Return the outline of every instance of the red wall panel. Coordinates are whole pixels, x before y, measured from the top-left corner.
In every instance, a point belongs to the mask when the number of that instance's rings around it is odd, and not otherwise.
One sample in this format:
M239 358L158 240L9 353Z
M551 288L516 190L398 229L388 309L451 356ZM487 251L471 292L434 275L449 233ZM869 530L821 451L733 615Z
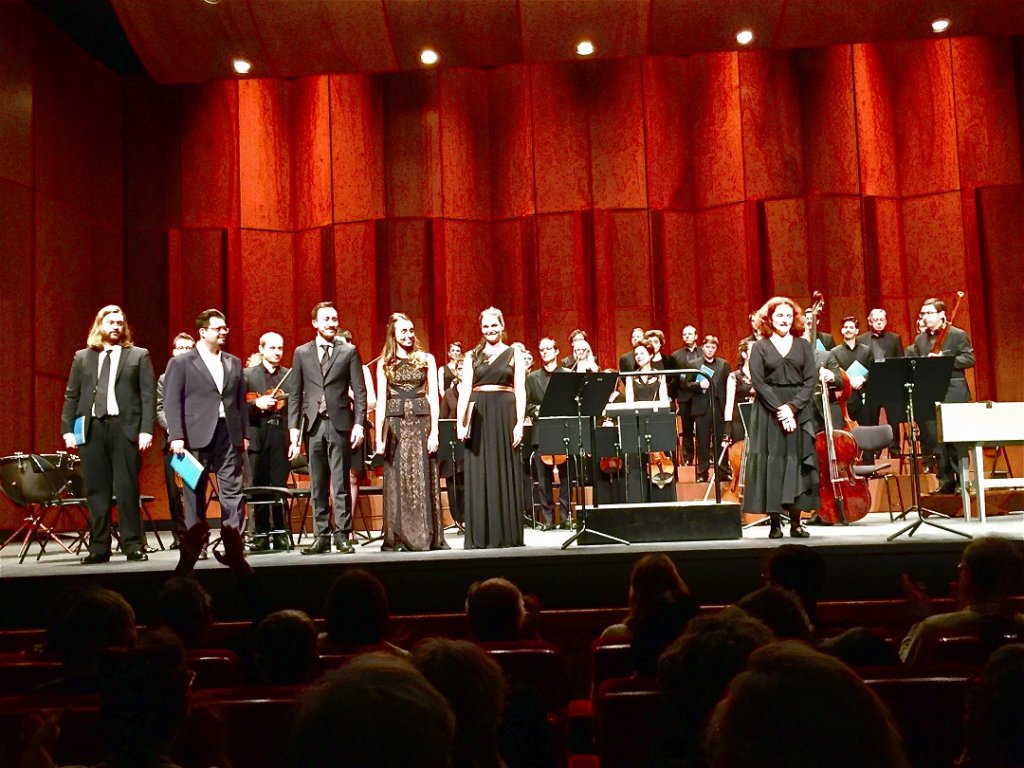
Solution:
M808 193L856 194L860 192L853 65L850 46L835 46L827 48L801 51L797 59L801 102L803 109L803 133L805 157L805 186Z
M34 59L33 13L25 3L1 3L0 8L0 73L0 102L4 107L0 112L0 178L27 185L32 183L32 134Z
M590 143L593 204L595 208L643 208L647 206L646 150L645 144L641 61L637 59L621 59L613 61L595 61L590 63Z
M296 301L293 292L293 234L288 232L271 232L242 229L241 233L242 285L244 315L240 323L232 319L234 340L242 342L232 350L244 360L248 355L257 350L259 338L265 332L272 331L283 335L286 350L292 350L296 344L293 307Z
M650 208L657 210L688 210L693 208L693 160L689 150L689 127L692 121L689 115L689 102L686 91L687 64L685 59L674 57L651 57L643 59L643 91L646 155L657 162L648 162L646 170Z
M962 290L965 282L964 238L960 195L956 192L906 200L902 204L902 212L908 284L908 308L914 319L923 299L933 296L946 300L951 305L953 296L957 290Z
M226 277L227 273L227 252L226 231L219 229L187 229L180 232L179 249L176 254L173 245L169 257L171 290L180 294L181 323L192 335L196 336L194 321L199 313L210 308L217 308L228 314ZM240 354L240 341L232 344L230 351L234 354ZM229 316L228 324L237 326L243 319Z
M294 303L293 308L294 327L296 331L296 343L302 343L312 336L311 321L311 308L322 300L334 300L334 284L325 286L323 278L323 268L324 252L328 251L331 263L334 261L333 227L296 232L294 237L293 286Z
M168 323L170 314L168 288L166 278L168 271L168 238L166 230L128 230L123 237L124 256L123 281L125 288L123 306L137 343L150 350L154 364L158 369L162 369L170 353L171 339L179 330L170 331Z
M837 336L843 317L853 315L862 319L861 328L867 330L866 323L862 321L866 314L863 230L860 197L810 197L808 201L808 235L812 265L810 273L812 282L802 296L802 301L806 302L813 290L821 290L825 296L826 302L820 328Z
M900 188L898 173L893 92L890 74L886 68L884 59L878 45L852 45L853 59L859 169L862 194L884 197L898 197Z
M594 219L594 303L599 309L595 318L596 326L590 330L592 347L601 365L614 365L613 358L617 360L617 346L636 324L638 316L650 316L653 299L653 271L650 255L649 228L647 211L596 211Z
M301 229L329 225L332 215L331 143L331 117L329 79L326 75L299 79L292 84L291 102L292 124L292 196L294 207L294 228Z
M379 305L377 271L378 258L376 230L373 222L354 222L334 225L333 230L334 260L334 299L337 305L341 327L349 329L366 360L376 356L368 354L368 350L378 348L383 339L380 321L386 314L399 308ZM308 304L307 315L313 304L319 302L319 298ZM311 338L313 333L311 328L308 336L299 338Z
M743 145L738 60L733 52L687 58L691 104L689 109L691 150L694 159L695 205L698 209L736 202L744 199Z
M769 272L770 279L764 283L770 286L773 294L796 296L806 294L810 284L809 255L806 202L804 198L785 199L764 201L764 246L767 258L762 268Z
M738 54L742 118L744 183L746 198L787 197L799 194L803 189L803 146L797 72L794 51L751 51Z
M877 307L886 308L888 320L888 329L900 334L906 346L916 333L917 307L910 313L907 307L907 293L908 287L906 261L904 256L901 207L900 201L886 198L864 198L866 264L870 269L874 282L866 275L868 282L865 286L867 300L865 307L867 311Z
M220 81L184 89L184 105L182 118L181 163L182 226L188 228L237 226L239 222L239 181L238 158L239 131L238 114L238 84L234 81Z
M182 201L181 172L182 152L181 148L182 118L186 92L180 88L161 87L141 76L124 79L123 177L124 191L124 219L127 229L162 229L181 226L181 209Z
M384 79L365 75L334 75L329 78L330 98L330 132L333 214L335 222L359 221L370 218L382 218L385 214L385 170L384 151L385 141L383 103L381 90ZM411 156L409 162L416 162Z
M534 212L535 185L534 168L534 150L532 140L530 69L526 64L495 69L490 73L488 90L490 123L492 217L498 220L528 215Z
M429 330L425 325L425 320L432 316L433 295L432 254L434 248L430 220L398 220L383 223L380 228L383 233L377 264L378 294L380 312L374 332L383 344L385 323L391 312L403 312L413 319L419 327L418 335L425 344L429 341Z
M535 348L537 339L544 331L539 328L534 292L536 269L535 257L536 247L536 226L532 216L519 219L497 222L491 225L491 259L482 263L492 272L489 283L497 304L502 309L510 339L524 341L528 347Z
M576 63L558 65L536 64L531 66L532 127L535 170L535 205L538 213L580 210L590 207L592 198L588 161L589 151L588 113L587 108L588 79L585 65Z
M285 231L292 229L291 166L292 149L291 86L287 81L260 79L240 81L238 85L239 135L239 178L241 213L241 227Z
M592 329L597 310L594 305L589 265L592 247L591 233L582 213L541 215L537 216L537 233L538 267L535 300L540 308L540 332L555 337L566 350L566 339L568 332L577 327Z
M32 433L33 397L32 379L28 372L33 370L33 351L36 335L33 331L32 196L30 189L0 179L0 232L4 233L0 240L0 323L7 338L17 342L8 344L4 354L4 363L0 367L0 386L8 395L0 400L0 456L8 456L16 450L26 451L32 447L26 444Z
M438 78L440 99L439 118L440 124L441 170L443 217L487 221L491 220L491 166L490 157L488 79L487 72L467 69L440 71Z
M654 229L659 235L657 250L661 255L658 272L660 279L655 282L655 313L646 326L661 328L668 338L667 345L671 351L678 347L683 326L696 322L700 304L695 288L700 272L702 262L699 258L695 213L666 212L661 215L659 225Z
M475 345L480 337L479 312L489 306L496 306L504 312L508 308L506 295L496 290L501 278L496 272L490 225L473 222L448 221L439 221L438 241L434 246L442 252L445 265L445 280L444 305L437 307L446 326L446 338L436 340L433 344L435 354L443 356L446 344L453 340L461 340L464 350ZM510 321L506 318L506 329Z
M432 218L442 215L441 190L441 166L438 79L437 71L403 73L390 76L383 80L385 168L385 194L387 215L395 218L416 217Z
M741 245L746 239L744 205L734 205L698 212L695 217L696 255L694 278L694 292L699 296L700 308L696 324L701 335L711 333L719 336L723 347L722 352L726 354L734 342L748 333L749 324L746 318L750 310L736 303L737 287L746 285L749 279L746 255ZM680 318L678 339L684 325L695 321ZM724 355L731 358L731 353Z

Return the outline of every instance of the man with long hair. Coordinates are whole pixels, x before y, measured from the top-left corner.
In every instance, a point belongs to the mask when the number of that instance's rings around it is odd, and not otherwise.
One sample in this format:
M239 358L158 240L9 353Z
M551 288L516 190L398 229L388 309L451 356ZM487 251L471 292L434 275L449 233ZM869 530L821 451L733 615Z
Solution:
M82 460L86 494L90 515L89 554L82 559L83 564L107 563L111 554L111 510L116 496L118 506L121 548L130 562L148 560L143 548L140 515L139 475L140 453L151 447L156 404L154 371L148 350L133 345L131 332L122 309L116 305L108 305L99 310L89 331L86 348L75 353L65 394L61 423L65 447L76 448L75 421L81 417L84 442L78 447Z

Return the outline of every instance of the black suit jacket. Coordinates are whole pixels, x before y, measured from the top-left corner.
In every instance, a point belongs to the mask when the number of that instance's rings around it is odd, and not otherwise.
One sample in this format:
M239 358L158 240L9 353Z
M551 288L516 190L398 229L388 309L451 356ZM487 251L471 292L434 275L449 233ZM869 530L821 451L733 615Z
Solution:
M119 420L123 430L130 440L136 441L140 433L153 434L156 404L155 376L148 350L140 347L123 347L113 384L119 412ZM76 352L70 371L61 417L61 433L66 434L73 432L75 419L79 416L85 417L85 432L87 439L96 392L101 351L89 348Z
M856 360L869 371L874 361L870 348L858 342L852 350L843 342L834 347L828 354L845 372ZM848 404L848 408L853 409L852 418L858 418L859 410L864 401L864 386L860 390L852 391Z
M971 394L966 382L964 371L975 366L975 358L972 345L965 331L952 325L943 343L941 349L943 356L954 356L954 367L944 402L971 402ZM923 357L930 353L934 341L932 335L925 331L916 337L912 350L914 356Z
M293 359L293 371L289 379L289 395L288 418L290 429L299 429L303 418L305 422L304 431L308 431L315 421L321 396L325 396L328 418L334 429L340 432L351 431L353 424L363 424L366 419L367 404L366 389L360 356L356 346L335 338L327 375L322 377L319 362L318 338L296 348ZM351 386L352 398L348 397Z
M695 346L693 350L684 347L676 350L672 354L670 362L671 367L682 369L695 369L700 368L704 354L701 346ZM674 384L670 381L669 394L680 402L684 402L692 399L694 395L700 388L694 375L682 375Z
M632 350L619 357L619 371L631 372L636 370L636 366L634 354Z
M264 418L273 418L275 414L285 423L287 416L287 411L269 411L265 413L256 407L255 403L247 403L248 434L250 442L249 447L249 452L259 452L262 448L262 435L260 427ZM268 373L263 363L243 369L246 391L262 395L273 389L275 385L271 383ZM276 381L280 382L288 373L289 369L283 366L279 366ZM287 387L289 382L284 380L284 386L281 391L287 399L288 392Z
M245 385L240 358L221 351L221 362L224 369L224 383L223 392L218 391L213 377L196 348L179 356L171 358L164 376L164 405L169 441L184 440L188 449L202 449L212 442L218 419L220 406L223 402L227 428L232 444L239 448L248 436L245 414Z
M704 358L702 352L699 362L696 367L709 366L714 372L711 382L711 387L714 391L715 409L720 414L724 413L727 380L731 369L727 361L717 357L709 364ZM704 377L697 377L698 381L693 385L697 388L692 392L691 414L696 416L706 414L710 407L711 398L708 390L704 390L700 387L699 379Z
M894 332L885 330L877 341L883 353L884 359L897 358L904 356L904 347L901 337ZM858 343L866 345L870 350L872 347L872 333L868 332L857 336Z

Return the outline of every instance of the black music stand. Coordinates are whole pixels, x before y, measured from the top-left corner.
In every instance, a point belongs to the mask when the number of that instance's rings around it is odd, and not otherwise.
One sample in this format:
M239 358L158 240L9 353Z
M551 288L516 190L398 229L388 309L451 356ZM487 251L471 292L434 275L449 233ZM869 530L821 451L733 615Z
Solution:
M581 423L579 417L547 416L539 416L533 424L533 431L536 442L536 452L541 455L566 455L566 471L559 474L561 478L569 477L568 465L571 460L580 469L573 472L572 482L562 484L561 491L571 494L573 485L582 490L583 480L582 466L579 462L581 457L592 453L592 435L585 422ZM570 504L570 516L573 509ZM579 493L577 499L583 496Z
M448 461L452 469L452 474L446 477L446 489L449 481L451 484L452 497L457 507L459 498L459 485L456 480L459 465L463 462L465 450L464 443L457 438L456 419L438 419L438 439L437 462ZM457 520L452 513L453 526L464 536L464 523ZM447 526L446 530L452 526Z
M877 401L905 403L905 413L900 415L912 424L917 422L916 413L931 414L934 419L935 404L944 398L950 382L954 361L953 357L893 358L875 362L867 381L866 397ZM906 533L911 537L922 524L971 539L970 534L947 527L924 518L924 511L935 516L946 517L934 510L922 507L918 469L918 430L913 430L910 442L912 505L903 511L903 515L916 511L918 516L916 520L888 537L886 541L891 541Z
M562 427L560 438L564 447L568 439L578 458L576 469L581 476L585 465L585 449L591 448L590 456L593 463L592 476L597 477L597 458L592 450L595 419L601 416L617 383L618 373L589 373L557 372L552 375L539 411L541 422L547 417L573 417L576 425L572 428ZM576 530L560 547L564 550L586 532L615 543L629 545L628 541L588 527L587 505L584 492L576 511ZM578 445L571 442L574 435L578 441ZM567 455L574 454L570 450Z
M676 430L676 417L667 404L663 410L654 413L649 407L650 403L638 402L632 412L634 419L623 418L631 412L627 409L618 410L620 443L624 446L629 446L631 453L635 446L637 456L654 452L671 452L676 449L678 437ZM646 474L641 468L641 478L649 481L641 484L642 502L647 503L651 501L649 483L653 483L649 470ZM627 473L627 488L629 479Z

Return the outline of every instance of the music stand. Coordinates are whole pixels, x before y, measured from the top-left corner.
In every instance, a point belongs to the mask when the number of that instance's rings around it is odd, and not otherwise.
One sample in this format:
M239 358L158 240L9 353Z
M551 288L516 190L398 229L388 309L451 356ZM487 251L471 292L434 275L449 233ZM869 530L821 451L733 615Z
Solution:
M593 435L595 419L601 416L617 383L618 373L591 373L557 372L552 375L539 411L541 422L546 417L574 417L576 422L575 430L562 430L562 444L574 434L579 438L579 444L571 446L577 449L577 471L582 474L585 463L584 448L594 445ZM628 541L588 527L587 505L584 492L577 508L576 530L560 547L564 550L586 532L615 543L629 545ZM591 449L592 476L597 477L597 458Z
M456 419L438 419L438 439L437 462L448 461L452 469L452 476L446 476L446 490L449 482L451 483L452 497L458 507L459 493L458 484L456 478L459 466L463 461L465 450L464 443L457 438ZM464 536L464 523L455 519L452 513L453 526Z
M634 419L624 418L631 411L627 408L619 411L619 432L621 445L636 449L637 456L654 452L670 452L675 450L677 443L676 418L667 405L663 410L651 411L649 402L638 402L632 412ZM642 501L646 503L650 502L650 484L642 483ZM653 483L649 468L646 474L641 468L641 478Z
M916 358L892 358L874 363L867 384L866 397L883 402L905 402L905 413L899 414L913 424L917 424L916 411L934 414L935 403L943 399L948 388L953 368L954 358L937 356ZM911 435L911 482L912 504L904 511L904 515L916 510L918 519L888 537L886 541L891 541L906 533L912 537L920 526L926 525L971 539L970 534L947 527L924 518L923 513L945 517L936 511L922 506L918 470L918 431L914 430Z

